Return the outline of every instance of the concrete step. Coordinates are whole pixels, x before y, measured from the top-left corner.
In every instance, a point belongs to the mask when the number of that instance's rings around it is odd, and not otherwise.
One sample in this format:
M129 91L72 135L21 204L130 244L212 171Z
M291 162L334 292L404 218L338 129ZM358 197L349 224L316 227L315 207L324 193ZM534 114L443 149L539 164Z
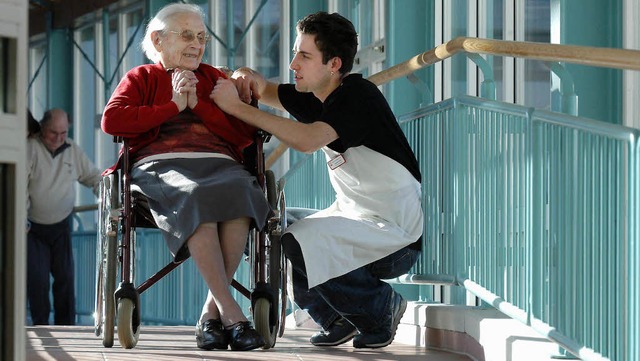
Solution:
M556 360L560 354L558 345L552 342L528 326L507 316L493 308L477 307L416 302L410 302L404 315L395 340L410 345L440 350L467 355L473 359L483 361L503 361L526 360L547 361Z

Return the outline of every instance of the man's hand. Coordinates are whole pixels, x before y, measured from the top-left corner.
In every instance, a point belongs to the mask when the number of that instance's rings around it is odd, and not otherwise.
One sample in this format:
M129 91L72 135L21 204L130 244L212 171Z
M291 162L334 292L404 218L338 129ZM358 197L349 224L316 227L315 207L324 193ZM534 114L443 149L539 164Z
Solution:
M239 95L240 99L246 103L250 104L253 97L257 100L260 99L261 94L260 94L257 76L255 72L249 68L243 67L236 70L231 77L235 84Z
M226 79L220 78L217 82L209 97L225 112L233 115L233 109L235 109L238 105L242 105L242 101L239 97L238 92L235 85L233 81Z

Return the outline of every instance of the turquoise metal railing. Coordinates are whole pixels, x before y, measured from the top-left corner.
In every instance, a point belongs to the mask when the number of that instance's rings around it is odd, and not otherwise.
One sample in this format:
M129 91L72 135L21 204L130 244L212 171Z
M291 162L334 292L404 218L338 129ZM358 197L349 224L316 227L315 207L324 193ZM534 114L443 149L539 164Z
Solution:
M399 121L419 161L423 176L423 208L425 212L424 254L409 280L421 283L440 283L448 279L454 284L463 286L454 302L464 303L464 290L468 291L512 317L529 325L570 352L586 360L632 360L637 358L640 341L637 328L639 323L637 275L640 271L638 196L640 151L637 140L640 131L591 120L478 98L460 97L438 103L402 117ZM334 197L325 184L315 184L308 181L327 172L324 158L315 153L304 165L296 164L286 176L287 206L295 206L330 203ZM289 192L299 188L305 191Z
M469 98L458 103L449 138L444 143L453 145L444 164L450 164L454 190L444 193L453 196L444 214L452 214L456 224L449 236L459 254L462 249L467 250L466 259L458 259L457 273L459 282L470 281L488 290L510 304L526 312L529 319L535 319L553 327L554 335L546 335L580 357L598 359L599 354L614 360L629 359L625 347L638 342L625 337L629 333L628 312L624 306L627 295L624 280L629 274L624 249L637 240L626 236L633 221L629 208L638 206L638 200L630 199L630 167L638 162L636 143L637 131L580 118ZM466 189L458 195L456 189Z

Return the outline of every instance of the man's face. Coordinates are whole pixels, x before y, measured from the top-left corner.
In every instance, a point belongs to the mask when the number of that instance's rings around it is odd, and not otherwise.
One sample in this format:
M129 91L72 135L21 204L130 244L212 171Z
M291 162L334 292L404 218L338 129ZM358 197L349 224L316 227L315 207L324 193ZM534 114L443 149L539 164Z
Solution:
M42 140L49 151L53 152L65 143L68 133L69 124L67 114L60 112L54 112L50 120L42 130Z
M322 63L323 55L317 47L315 40L315 35L304 34L298 33L293 50L294 55L289 67L294 73L294 77L296 88L299 92L313 92L318 98L323 99L334 89L330 87L330 76L331 72L330 61L325 64Z

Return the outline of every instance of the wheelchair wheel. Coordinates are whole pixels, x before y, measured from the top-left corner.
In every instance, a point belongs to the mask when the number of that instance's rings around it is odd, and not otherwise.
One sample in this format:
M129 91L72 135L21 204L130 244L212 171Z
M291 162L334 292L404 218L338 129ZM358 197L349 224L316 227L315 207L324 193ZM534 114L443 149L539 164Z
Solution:
M123 298L118 300L118 309L117 313L118 321L118 339L122 347L126 349L130 349L136 346L139 338L140 326L134 326L134 321L133 317L136 306L132 300L127 298Z
M279 306L277 310L279 319L278 337L282 337L284 332L288 297L287 296L287 261L284 255L281 241L281 237L286 227L287 223L284 187L284 180L281 180L278 184L277 208L279 212L278 217L278 223L276 228L272 233L271 237L272 241L272 252L277 249L277 257L273 261L274 266L270 268L272 272L276 273L279 280L280 293Z
M284 329L284 321L286 314L287 299L286 294L286 288L283 280L286 280L286 269L280 241L280 237L284 228L281 216L284 212L284 192L277 192L275 179L272 172L267 171L267 197L272 207L277 213L267 226L265 238L267 252L265 281L268 293L273 296L269 298L261 297L257 298L253 305L253 318L256 329L265 339L264 349L273 348L277 338L282 336Z
M271 305L268 299L264 298L258 298L253 307L253 316L256 330L262 335L265 340L265 344L262 348L267 349L272 348L275 344L275 336L272 331L269 320L271 316Z
M97 238L98 242L97 252L96 293L94 318L95 334L102 337L103 347L112 347L114 339L115 307L114 296L116 279L117 251L117 233L118 221L116 212L118 208L118 185L113 175L103 177L100 186L100 198L98 230Z

